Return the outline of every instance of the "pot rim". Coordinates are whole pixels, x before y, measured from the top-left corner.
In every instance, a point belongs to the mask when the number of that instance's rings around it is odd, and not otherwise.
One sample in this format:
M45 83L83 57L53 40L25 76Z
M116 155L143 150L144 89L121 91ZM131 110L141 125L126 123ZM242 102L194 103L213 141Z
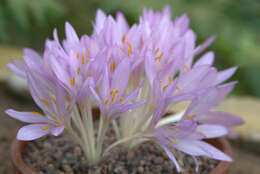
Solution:
M14 170L15 170L15 174L36 174L38 173L27 164L24 161L22 157L22 153L27 146L29 142L27 141L20 141L16 139L14 139L11 146L11 158ZM226 138L222 137L214 139L207 139L206 141L211 144L213 145L222 151L226 154L230 156L232 155L231 151L231 147L229 143ZM209 174L228 174L231 164L230 162L220 161L218 165L214 169L209 172Z

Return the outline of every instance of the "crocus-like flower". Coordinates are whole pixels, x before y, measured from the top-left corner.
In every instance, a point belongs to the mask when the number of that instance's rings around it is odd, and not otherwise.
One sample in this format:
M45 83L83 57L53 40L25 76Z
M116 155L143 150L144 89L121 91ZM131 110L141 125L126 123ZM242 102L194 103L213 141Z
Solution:
M17 135L17 139L22 140L33 140L41 137L47 134L51 134L57 136L63 131L69 119L69 114L71 109L71 105L66 103L66 98L65 92L63 88L57 84L56 88L55 95L51 93L37 77L36 75L28 72L27 75L29 86L30 91L33 98L36 103L42 109L46 115L45 116L38 112L20 112L10 109L6 110L6 113L12 117L24 122L32 124L25 126L20 129Z
M227 134L227 130L223 126L213 125L197 125L195 121L191 119L183 119L175 125L168 125L157 128L149 134L147 136L152 139L162 147L169 157L176 165L177 171L182 171L176 160L173 153L173 149L179 150L192 156L195 161L196 165L196 171L198 171L198 163L195 157L200 156L206 156L214 159L226 161L232 161L232 159L225 154L206 142L202 141L202 139L207 138L213 138L221 136ZM217 129L219 131L213 131Z
M56 28L53 33L53 40L46 39L44 52L42 56L30 49L24 49L24 62L13 60L12 64L8 64L11 70L19 76L27 80L32 97L39 107L43 110L44 114L36 112L20 112L10 109L5 112L12 117L31 124L21 128L16 137L21 140L33 140L48 134L59 135L65 127L71 135L81 146L89 162L94 165L100 161L103 154L116 145L127 142L125 147L131 148L147 140L153 141L163 148L171 160L175 163L177 170L181 170L174 156L174 150L179 150L192 156L196 163L196 168L198 172L197 156L206 156L217 160L232 161L229 157L204 141L204 139L222 136L228 133L230 128L244 123L241 119L233 115L218 111L214 108L230 93L236 82L223 83L233 75L237 68L235 67L219 72L213 65L215 54L211 51L201 54L215 39L215 35L196 47L196 34L189 26L189 17L185 14L172 21L170 8L166 7L162 12L155 12L151 9L144 9L139 23L129 26L123 14L118 12L114 18L98 9L94 25L93 34L79 37L72 26L66 21L65 28L66 38L60 43ZM113 127L117 139L115 143L103 150L103 144L109 125ZM97 106L101 112L100 123L97 131L94 126L92 112ZM174 110L176 105L182 102L190 103L182 110ZM165 117L166 113L173 110L175 115Z
M133 92L132 92L124 96L128 83L129 77L131 72L130 65L129 61L125 60L124 59L117 67L111 77L110 78L108 73L109 71L107 67L106 68L103 81L100 87L100 91L101 97L99 97L95 90L92 87L92 92L94 96L98 102L99 106L104 117L108 119L112 119L125 112L131 109L133 109L147 102L148 101L134 102L136 98L142 85L141 83Z

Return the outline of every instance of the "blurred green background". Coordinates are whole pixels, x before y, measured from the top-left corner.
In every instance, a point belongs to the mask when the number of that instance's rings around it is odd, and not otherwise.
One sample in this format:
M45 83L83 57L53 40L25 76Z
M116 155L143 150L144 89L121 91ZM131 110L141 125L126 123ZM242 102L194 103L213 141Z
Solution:
M19 48L26 47L31 47L41 52L43 49L45 38L52 38L52 32L54 28L58 29L60 37L64 37L64 25L65 21L69 21L74 27L79 35L86 33L90 34L92 30L92 23L94 19L96 10L99 8L110 14L114 14L119 10L123 12L130 24L137 22L142 12L143 7L152 8L156 10L160 10L167 4L171 6L173 18L187 12L191 19L191 25L198 36L198 44L213 34L217 34L217 39L210 48L216 52L216 61L215 65L220 69L228 68L235 65L239 66L239 70L232 79L240 81L233 93L239 95L250 95L260 97L260 37L259 33L260 29L260 0L192 0L130 0L126 1L120 0L0 0L0 44L14 46Z

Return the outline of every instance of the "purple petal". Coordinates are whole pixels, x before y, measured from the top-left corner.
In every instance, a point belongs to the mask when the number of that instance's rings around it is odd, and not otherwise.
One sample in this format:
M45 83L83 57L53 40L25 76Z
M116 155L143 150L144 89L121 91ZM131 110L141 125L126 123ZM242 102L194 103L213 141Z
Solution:
M128 95L124 97L123 103L126 103L131 102L136 99L138 95L140 90L143 86L144 85L144 81L142 81L136 89L128 94Z
M130 74L130 64L128 60L122 60L119 64L115 71L113 75L112 80L111 88L119 91L118 94L120 96L121 96L127 87L128 82Z
M214 61L214 54L211 50L210 52L208 52L205 54L197 61L196 62L193 67L196 67L202 65L212 65Z
M104 12L100 9L98 9L96 15L96 17L94 27L94 31L97 33L99 33L103 28L106 18L106 16Z
M66 40L68 43L78 43L79 41L79 39L74 29L70 23L68 22L66 22L65 25Z
M25 79L26 77L25 70L25 66L27 66L23 63L19 61L13 60L13 63L15 64L7 64L7 65L14 73L20 77Z
M9 109L4 112L7 114L13 118L14 118L21 121L28 123L48 123L49 120L45 117L34 112L19 112L12 109Z
M197 127L197 131L202 133L207 138L213 138L223 136L227 134L228 134L228 129L223 126L219 125L203 124L204 125L200 125Z
M18 134L17 132L17 137L15 137L19 140L26 141L34 140L39 138L50 133L50 129L51 129L49 124L31 124L26 126L25 126L19 129Z
M243 119L235 115L227 113L221 112L207 112L200 120L201 122L211 124L217 124L222 125L228 128L244 124L244 123Z
M182 171L181 170L181 169L178 163L172 153L172 152L169 151L171 150L167 150L169 149L164 146L162 146L162 147L168 156L173 162L175 165L178 172Z
M232 161L232 159L228 156L222 152L217 149L213 146L207 143L202 141L192 140L193 141L185 140L179 140L178 142L174 147L183 152L193 156L204 156L215 159L219 160L228 161Z
M236 72L237 68L238 67L232 67L234 68L230 68L226 70L222 71L218 73L217 78L215 84L219 84L227 80L228 79Z
M203 51L210 45L212 44L216 37L217 36L212 36L202 44L197 47L196 48L194 51L194 56L198 55L199 54Z
M55 136L56 136L60 135L63 131L65 127L63 126L59 126L61 127L56 127L51 130L51 134Z

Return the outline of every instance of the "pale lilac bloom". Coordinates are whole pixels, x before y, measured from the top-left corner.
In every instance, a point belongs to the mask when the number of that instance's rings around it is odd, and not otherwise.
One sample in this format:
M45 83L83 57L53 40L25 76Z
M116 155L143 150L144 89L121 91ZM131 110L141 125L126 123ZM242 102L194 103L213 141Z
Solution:
M59 41L56 29L53 34L53 40L47 39L43 56L30 49L24 49L24 59L25 63L14 60L12 64L7 65L19 76L27 79L31 93L35 101L44 112L46 116L42 116L34 112L18 112L11 110L6 111L10 116L32 124L21 128L18 134L18 139L31 140L50 133L56 136L62 132L67 123L72 123L77 129L74 133L84 136L85 143L95 139L92 121L91 107L96 106L96 102L105 120L113 121L113 125L118 137L131 136L135 137L135 134L141 134L160 145L175 164L179 172L181 170L173 154L173 149L179 150L192 156L196 163L196 170L198 170L196 156L205 156L219 160L232 161L229 157L212 146L201 140L208 138L215 138L227 134L230 128L244 123L241 119L231 114L215 111L215 107L230 93L236 82L222 84L234 74L237 68L235 67L223 71L219 71L213 66L215 54L211 51L201 54L215 39L215 35L196 47L196 34L189 26L189 17L185 14L172 21L170 8L166 7L162 12L155 12L151 9L144 9L138 24L129 26L123 14L118 12L114 18L98 9L93 25L94 29L93 34L79 37L72 26L67 22L65 26L66 40ZM169 107L184 101L192 101L187 109L178 114L178 119L167 124L161 124ZM99 144L98 152L95 151L95 144L83 146L93 154L89 156L101 155L101 148ZM98 142L102 142L106 131L101 127L97 137ZM120 121L119 130L115 121L120 115ZM198 60L194 62L195 56L201 56Z
M47 88L38 77L34 71L34 74L28 71L27 76L30 92L34 100L37 104L44 112L45 116L38 112L21 112L10 109L6 110L6 113L10 116L19 120L30 124L21 128L18 132L17 139L22 140L33 140L41 137L45 135L50 134L57 136L62 133L67 123L68 125L69 116L73 103L66 103L66 95L65 91L62 87L57 84L56 89L54 94L50 91Z
M231 91L236 83L237 82L230 82L230 83L218 86L218 87L207 89L208 90L202 92L202 94L195 98L190 105L184 115L186 117L191 117L197 121L198 122L204 124L215 124L224 126L227 128L233 127L235 126L242 125L244 122L240 117L227 113L216 111L214 109Z
M227 130L222 126L210 125L197 125L195 121L191 119L184 119L180 121L175 125L168 125L157 128L150 132L149 132L147 136L160 145L169 157L174 163L178 172L182 171L180 167L174 156L174 149L176 149L192 156L195 161L196 165L196 171L198 171L198 165L197 161L195 157L200 156L206 156L214 159L226 161L232 161L232 159L228 156L211 145L201 139L208 138L213 138L221 136L227 134ZM219 131L212 131L217 130Z
M92 87L91 90L99 105L99 107L103 116L108 119L111 120L115 118L121 114L131 109L133 109L140 106L147 102L148 101L145 101L135 102L136 99L140 89L141 88L143 84L142 83L133 91L127 94L125 93L127 88L129 77L131 72L130 65L129 61L125 60L124 59L117 67L112 75L112 77L109 76L109 72L108 67L106 67L104 77L100 87L100 97L98 94Z

